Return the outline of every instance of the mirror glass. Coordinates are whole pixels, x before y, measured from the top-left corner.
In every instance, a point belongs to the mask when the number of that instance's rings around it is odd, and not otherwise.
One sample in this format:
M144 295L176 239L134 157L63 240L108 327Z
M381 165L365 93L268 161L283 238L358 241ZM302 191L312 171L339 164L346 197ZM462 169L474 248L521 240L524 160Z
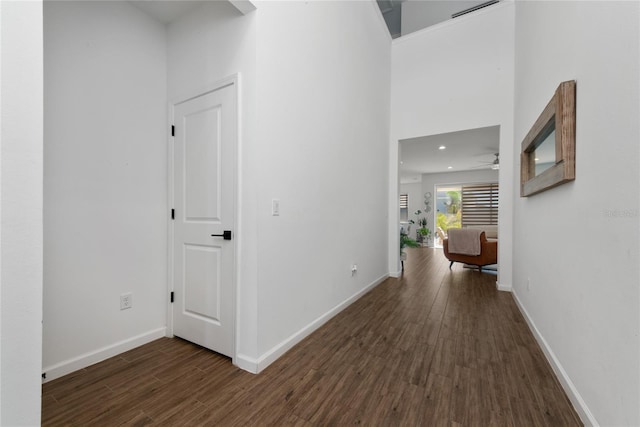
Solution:
M534 152L535 168L535 176L539 175L550 167L555 164L555 129L552 129L551 131L536 148Z

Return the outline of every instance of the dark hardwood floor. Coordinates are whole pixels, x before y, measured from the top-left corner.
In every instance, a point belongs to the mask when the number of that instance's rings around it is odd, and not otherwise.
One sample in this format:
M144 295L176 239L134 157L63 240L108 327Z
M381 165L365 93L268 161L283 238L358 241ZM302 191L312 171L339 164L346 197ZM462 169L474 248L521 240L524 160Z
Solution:
M401 279L388 279L330 321L257 376L231 366L230 360L180 339L161 339L43 385L43 425L105 426L150 424L172 426L209 425L223 426L246 425L314 425L491 426L577 426L581 424L509 293L495 291L496 276L464 268L456 263L451 272L441 250L419 248L411 250Z

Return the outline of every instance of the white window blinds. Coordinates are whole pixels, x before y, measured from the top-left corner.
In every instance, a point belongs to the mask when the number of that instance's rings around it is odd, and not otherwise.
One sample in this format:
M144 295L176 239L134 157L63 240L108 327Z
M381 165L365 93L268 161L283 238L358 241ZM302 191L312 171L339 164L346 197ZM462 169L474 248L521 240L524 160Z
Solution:
M403 221L407 221L408 219L408 194L401 194L400 197L400 220Z
M462 227L473 225L498 225L498 195L499 191L498 183L487 183L485 184L468 184L462 186L461 195L461 223Z

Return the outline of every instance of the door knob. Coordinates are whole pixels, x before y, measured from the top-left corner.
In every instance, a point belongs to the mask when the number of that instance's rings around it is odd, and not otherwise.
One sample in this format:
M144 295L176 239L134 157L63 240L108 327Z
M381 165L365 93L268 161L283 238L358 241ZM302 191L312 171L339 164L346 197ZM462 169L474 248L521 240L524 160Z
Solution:
M224 240L231 240L232 238L232 233L230 230L227 230L223 231L223 234L213 234L210 236L215 237L223 237Z

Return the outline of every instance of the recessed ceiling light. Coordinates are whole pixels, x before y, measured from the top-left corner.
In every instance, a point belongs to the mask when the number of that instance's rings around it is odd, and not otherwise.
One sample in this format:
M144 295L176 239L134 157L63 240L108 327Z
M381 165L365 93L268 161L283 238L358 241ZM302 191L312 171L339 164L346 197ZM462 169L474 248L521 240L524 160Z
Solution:
M442 145L438 147L440 151L441 150L445 150L446 148L446 146Z
M452 169L453 167L452 166L448 166L448 169Z
M536 158L533 160L538 161L539 161L539 158Z
M400 161L401 166L403 163L403 161Z

